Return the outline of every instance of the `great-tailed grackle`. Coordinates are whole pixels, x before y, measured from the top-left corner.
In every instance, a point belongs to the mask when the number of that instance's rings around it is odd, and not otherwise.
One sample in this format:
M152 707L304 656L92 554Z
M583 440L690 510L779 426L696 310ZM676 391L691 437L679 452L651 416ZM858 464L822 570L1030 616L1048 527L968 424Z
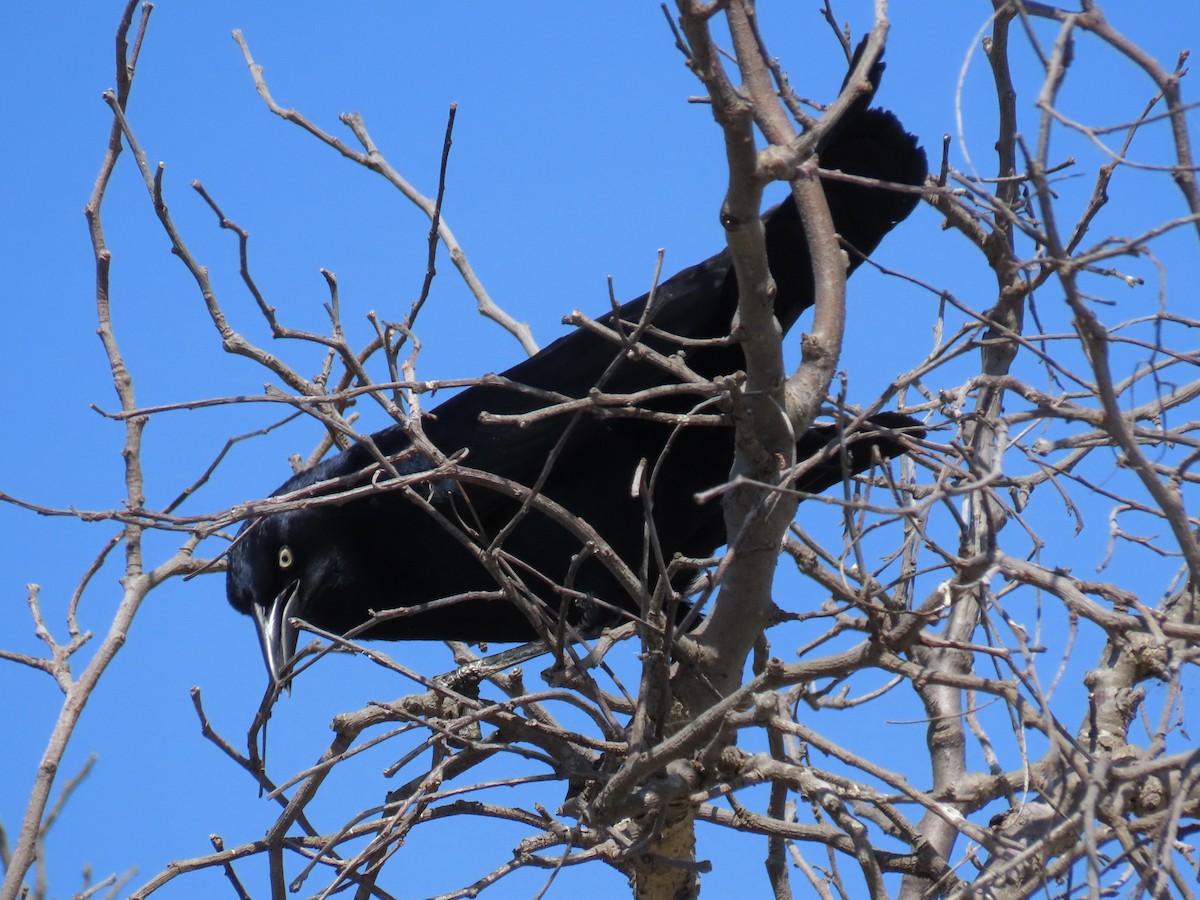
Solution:
M373 613L425 604L422 610L376 621L362 636L383 639L529 640L537 636L530 614L551 622L563 611L585 633L639 611L638 591L630 589L630 574L653 590L663 561L709 557L726 539L720 503L697 504L695 494L727 480L733 458L733 429L729 424L676 426L660 420L595 415L587 411L536 418L521 425L479 422L481 413L520 415L555 405L556 398L584 398L598 385L611 394L627 394L680 382L650 354L632 352L613 335L640 332L642 346L680 361L706 380L733 373L745 366L740 347L728 338L737 303L737 282L727 250L675 275L652 292L595 321L609 334L581 327L503 374L504 382L480 383L437 406L421 423L427 440L447 456L466 450L460 464L483 475L466 479L421 451L401 424L371 436L401 475L421 482L391 490L369 450L361 443L286 481L275 493L288 494L334 478L342 483L318 492L327 496L357 486L354 498L279 512L247 524L229 554L227 588L230 604L256 619L268 667L278 680L297 642L292 616L341 634L370 620ZM843 118L818 149L821 167L891 182L920 186L926 173L926 155L890 112L869 109L865 96ZM915 207L916 195L826 179L823 186L838 233L849 248L851 270ZM764 215L769 263L777 286L776 317L785 332L814 301L810 259L798 212L790 199ZM879 430L917 426L909 417L884 413L842 455L834 453L795 486L817 492L870 465L875 447L888 457L901 451L895 436ZM670 393L639 405L662 413L716 412L695 393ZM814 427L797 442L797 460L813 456L837 436L834 426ZM613 556L628 565L623 577L614 574ZM539 501L522 509L532 486ZM678 587L689 575L672 575Z

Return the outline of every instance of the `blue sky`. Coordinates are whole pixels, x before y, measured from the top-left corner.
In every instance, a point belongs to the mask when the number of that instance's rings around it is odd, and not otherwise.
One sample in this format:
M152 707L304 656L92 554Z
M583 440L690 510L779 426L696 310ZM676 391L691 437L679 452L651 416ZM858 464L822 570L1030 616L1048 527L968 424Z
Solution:
M257 342L270 340L237 275L235 242L187 185L198 178L230 217L251 232L251 259L260 285L290 325L324 328L322 266L338 273L348 330L365 340L367 309L398 318L417 294L424 272L426 220L383 182L266 112L229 32L242 29L278 100L349 140L336 115L358 110L390 162L427 194L434 191L447 107L459 104L444 213L493 298L547 343L563 331L562 315L606 309L608 275L622 300L648 288L658 248L666 248L665 273L698 262L723 244L717 214L724 184L722 141L706 107L685 102L700 87L686 70L656 4L615 3L583 13L574 5L236 3L163 3L154 12L128 112L151 162L165 161L167 200L193 252L209 267L231 323ZM10 131L1 151L8 176L0 186L10 382L0 401L9 439L0 443L0 490L49 507L110 508L122 498L121 428L88 408L117 406L94 324L92 257L82 211L100 164L111 119L100 93L113 85L112 40L121 4L92 2L73 8L31 3L9 10ZM199 684L213 722L231 738L241 736L258 702L264 674L251 623L226 606L222 578L207 577L155 591L85 714L62 773L71 775L93 751L100 761L53 832L47 862L52 890L62 897L78 888L81 862L100 876L138 866L137 885L174 859L207 853L212 831L231 845L259 837L274 813L250 782L201 738L187 691ZM115 323L142 405L261 391L264 378L250 363L224 355L189 275L170 253L129 154L122 157L103 210L112 252ZM954 130L954 83L991 4L913 0L895 6L882 104L895 110L937 158L942 134ZM25 583L39 582L48 623L61 634L66 597L112 529L44 518L0 505L0 634L7 649L38 652L25 603ZM865 271L854 278L845 366L853 399L870 400L928 350L936 297ZM522 358L516 342L479 316L443 252L432 297L420 320L422 378L467 377L504 368ZM164 415L146 430L149 504L164 504L207 465L228 436L274 421L278 408L260 405ZM405 690L361 666L334 666L282 705L273 724L273 764L281 774L308 765L321 753L331 714ZM11 833L62 695L46 675L0 662L0 722L5 722L0 817ZM924 207L882 246L877 259L954 291L979 309L990 305L988 272ZM844 73L840 52L816 12L763 5L763 30L802 94L831 99ZM300 422L261 442L240 446L189 508L198 513L269 493L287 474L287 455L310 450L318 431ZM1149 84L1090 45L1064 100L1078 113L1112 122L1131 120L1150 94ZM1200 10L1189 0L1154 6L1111 3L1108 17L1166 65L1200 36ZM411 897L444 890L501 862L518 837L499 839L480 863L438 864L464 836L418 828L405 869ZM716 897L749 879L765 893L761 844L717 836L701 847L718 864L705 886ZM990 175L993 126L986 71L977 53L966 78L965 121L973 162ZM1150 179L1105 227L1122 232L1184 212L1177 196ZM120 595L112 565L102 570L81 607L84 625L102 632ZM623 880L606 869L564 873L553 891L619 889ZM405 661L430 674L449 668L449 655L437 646L398 649ZM167 888L160 897L191 897L225 889L213 873ZM520 875L488 896L530 896L544 876ZM303 372L318 371L319 353L272 346ZM840 4L858 35L869 23L869 3ZM362 807L382 796L377 768L364 774ZM149 542L152 565L172 550L169 538ZM1103 543L1103 528L1081 539Z

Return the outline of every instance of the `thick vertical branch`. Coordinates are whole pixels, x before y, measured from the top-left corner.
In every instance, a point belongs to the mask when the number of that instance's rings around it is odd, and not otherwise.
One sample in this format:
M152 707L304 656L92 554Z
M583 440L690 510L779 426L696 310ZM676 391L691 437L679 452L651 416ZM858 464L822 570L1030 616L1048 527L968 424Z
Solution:
M790 460L783 407L784 371L779 327L773 313L775 285L767 263L765 236L760 214L764 184L759 172L754 130L758 97L735 89L729 81L709 28L710 19L685 2L680 3L681 23L692 52L691 67L713 97L713 114L723 132L729 176L721 217L739 285L738 336L746 357L748 397L739 417L744 426L738 428L735 470L772 481L778 479L778 459ZM725 694L740 681L741 666L754 636L761 632L769 608L763 600L764 556L771 557L765 572L772 571L777 546L747 534L737 543L748 564L729 568L723 585L727 594L744 598L739 603L717 604L712 616L696 633L697 646L704 648L701 670L719 679L718 694ZM738 534L764 496L761 491L745 489L726 501L727 530L730 535ZM749 29L747 4L737 2L727 8L738 54L750 51L757 57L757 45L744 33ZM739 66L750 70L747 80L764 89L759 67L739 56ZM683 700L694 711L717 698L694 695ZM680 687L685 691L703 680L691 676ZM774 475L768 470L773 461L777 465Z
M757 37L752 2L729 3L727 13L742 84L739 90L732 90L708 28L709 18L681 2L681 19L692 53L692 67L713 97L713 112L724 133L730 177L721 215L739 283L738 337L746 358L747 391L738 419L735 471L765 485L779 484L794 457L795 435L810 426L828 391L840 352L844 329L846 257L840 247L812 156L818 138L845 112L882 50L887 30L886 3L876 3L875 24L859 64L841 95L810 131L798 136L773 88L763 46ZM720 601L696 634L696 649L705 658L706 680L724 694L738 685L746 657L771 615L770 588L781 537L795 512L795 500L758 488L741 487L726 498L726 522L734 559L724 577L724 609ZM784 375L779 325L774 316L775 286L768 267L760 213L763 186L775 177L788 179L802 219L813 267L816 299L812 331L802 339L802 364L790 378ZM752 124L757 124L770 144L754 152Z
M751 648L772 619L771 585L781 542L799 501L794 495L773 491L794 464L796 434L810 425L826 395L839 356L844 325L845 260L812 158L818 135L840 116L854 97L854 83L812 133L799 137L776 93L766 52L757 31L753 2L734 0L724 6L741 85L733 87L709 29L715 9L680 0L681 26L688 43L689 64L711 96L713 113L723 133L730 180L720 212L739 289L736 334L746 358L746 391L735 401L736 447L734 474L748 476L756 485L743 484L726 495L724 509L731 550L718 603L690 640L688 658L672 682L678 706L673 718L683 723L737 689ZM763 186L777 177L791 182L813 262L817 306L812 334L804 338L802 366L790 380L784 372L780 326L774 315L775 284L767 263L765 236L760 216ZM692 870L643 865L633 871L637 897L693 896L699 888ZM668 822L658 844L694 858L691 813ZM886 28L886 4L876 4L876 29L862 65L869 68L878 58ZM756 150L754 129L757 124L769 144L765 150Z

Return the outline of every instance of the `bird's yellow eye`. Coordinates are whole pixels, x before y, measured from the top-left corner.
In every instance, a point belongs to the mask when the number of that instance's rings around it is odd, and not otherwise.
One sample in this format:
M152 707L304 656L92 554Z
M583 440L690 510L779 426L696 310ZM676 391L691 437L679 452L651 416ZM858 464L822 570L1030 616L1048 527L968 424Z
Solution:
M279 568L285 570L291 567L294 562L294 556L289 546L285 545L279 549L278 562Z

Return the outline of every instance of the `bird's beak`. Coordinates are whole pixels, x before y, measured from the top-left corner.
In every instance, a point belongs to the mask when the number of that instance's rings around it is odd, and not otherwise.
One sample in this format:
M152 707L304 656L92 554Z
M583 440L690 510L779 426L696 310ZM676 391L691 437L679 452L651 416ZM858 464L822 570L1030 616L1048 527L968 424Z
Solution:
M269 607L254 605L254 613L264 659L274 685L283 685L290 693L290 675L285 679L284 674L288 663L295 654L299 631L289 622L296 611L300 594L300 580L295 580L277 595Z

